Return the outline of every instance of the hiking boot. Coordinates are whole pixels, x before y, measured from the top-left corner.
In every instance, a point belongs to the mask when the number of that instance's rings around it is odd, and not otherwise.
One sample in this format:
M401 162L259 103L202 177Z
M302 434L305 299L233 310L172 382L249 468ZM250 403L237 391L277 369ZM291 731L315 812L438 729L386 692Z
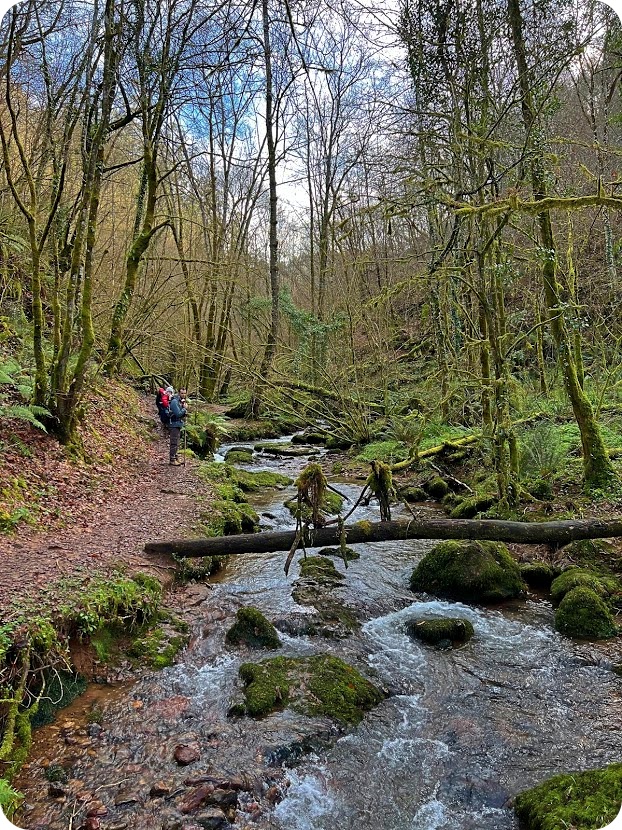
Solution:
M182 466L183 464L183 462L177 459L174 460L169 462L169 465L172 466Z

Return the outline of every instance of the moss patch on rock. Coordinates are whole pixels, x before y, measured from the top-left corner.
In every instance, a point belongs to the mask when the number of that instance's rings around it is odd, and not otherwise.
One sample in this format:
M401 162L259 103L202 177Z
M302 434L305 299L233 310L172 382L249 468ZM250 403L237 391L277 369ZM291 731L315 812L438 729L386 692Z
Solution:
M463 519L468 519L473 518L479 514L491 508L495 502L495 498L488 496L477 496L468 498L457 498L454 502L455 505L450 513L450 518Z
M584 587L589 588L601 597L605 599L615 594L619 589L619 585L614 579L600 576L591 571L576 567L572 567L565 571L554 580L551 585L551 596L553 603L559 604L568 592L577 587Z
M416 503L426 501L428 498L428 494L422 487L411 484L409 485L403 486L398 489L398 494L399 498L409 503Z
M515 800L515 812L527 830L560 830L560 828L574 828L574 830L594 830L609 825L618 814L622 800L622 764L618 763L599 770L569 773L556 776L533 788L518 795Z
M500 601L520 596L526 587L521 577L519 568L504 544L488 541L447 541L439 543L423 558L412 574L410 582L413 591L423 591L439 596L460 600L487 603Z
M200 476L214 487L217 493L223 498L229 498L244 502L244 493L252 492L269 487L280 488L285 487L292 483L292 478L268 471L261 471L255 472L238 469L229 464L222 464L214 462L207 462L201 464L198 470Z
M198 581L202 581L209 578L212 574L216 573L224 567L226 561L226 557L211 556L197 557L183 557L173 553L173 557L177 563L176 579L181 582Z
M605 539L589 539L587 540L577 540L562 548L560 552L561 556L572 561L576 564L598 572L609 573L622 570L622 557L612 542Z
M536 561L520 564L520 572L522 577L529 586L540 588L549 588L555 576L555 572L551 566L544 562L539 562Z
M266 660L256 664L248 663L241 665L239 672L244 685L245 703L233 708L233 713L262 717L275 710L287 707L306 715L325 715L345 724L355 724L361 721L365 712L384 700L384 693L364 677L353 667L336 657L329 655L315 655L310 657L289 658L279 657Z
M320 549L317 556L332 557L344 560L344 551L339 547L327 547ZM360 558L360 553L352 548L345 546L345 557L346 561L356 560Z
M473 625L468 620L461 618L440 618L438 619L416 619L408 621L406 628L408 635L429 644L436 645L443 641L460 642L465 642L472 638L474 631Z
M443 498L449 491L449 487L446 481L439 476L436 476L424 484L424 490L432 497L439 500Z
M337 569L332 560L322 556L308 556L300 560L300 573L301 577L320 579L342 581L345 577Z
M248 463L253 461L253 452L250 448L236 447L230 449L225 456L225 460L228 464L239 463Z
M555 628L561 633L570 637L582 639L607 639L615 636L618 632L613 616L609 608L603 600L595 591L588 587L573 587L563 598L555 614Z
M262 613L256 608L250 606L237 610L236 621L226 634L226 642L232 645L246 645L252 648L263 648L274 649L279 648L281 644L276 629Z

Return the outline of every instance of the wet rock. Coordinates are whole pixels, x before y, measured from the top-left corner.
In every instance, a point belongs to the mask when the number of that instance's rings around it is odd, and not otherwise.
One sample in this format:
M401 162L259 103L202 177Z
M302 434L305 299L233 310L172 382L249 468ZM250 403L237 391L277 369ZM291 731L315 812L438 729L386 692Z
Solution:
M168 784L160 781L152 785L149 793L152 798L156 798L166 796L170 794L173 788Z
M526 581L529 586L537 588L546 588L550 587L555 575L552 567L545 562L537 561L523 563L520 567L522 578Z
M48 793L50 797L55 798L61 798L67 796L69 792L69 788L60 782L51 782L48 788Z
M269 621L258 609L250 606L238 609L236 622L226 633L226 642L233 645L246 645L252 648L262 648L275 649L281 646L275 627Z
M97 800L89 803L86 807L86 813L87 817L103 817L108 814L108 810L106 806L101 801Z
M174 751L174 758L180 766L186 766L200 759L201 756L199 744L196 742L185 744L181 744L176 747Z
M447 646L441 644L448 643L450 648L453 642L466 642L473 636L474 630L470 621L460 618L442 618L440 619L413 619L408 621L406 625L406 631L409 636L440 648Z
M266 790L265 798L268 803L274 806L282 801L284 797L280 790L277 786L273 785Z
M219 807L211 807L193 816L193 820L196 825L203 830L225 830L231 826L224 812Z
M238 801L238 796L235 790L215 788L208 800L209 804L216 806L224 810L228 810L237 807Z
M101 826L101 823L97 817L93 816L92 817L88 817L82 826L80 830L100 830Z
M135 791L129 789L118 792L114 799L114 804L117 806L125 806L143 802L142 796Z
M194 812L207 803L209 799L215 790L214 784L209 783L204 783L196 788L185 797L179 805L179 809L181 813L188 814Z
M102 725L95 723L89 725L87 731L89 736L92 738L98 737L102 731Z
M216 789L240 791L249 791L253 788L251 783L238 776L219 776L212 773L206 773L189 777L183 780L184 786L194 786L209 783Z
M521 577L519 567L503 543L484 541L445 541L436 545L421 561L412 573L410 583L412 590L428 592L435 595L468 602L497 602L522 595L526 587Z
M587 587L575 587L564 596L555 614L555 628L561 633L567 636L582 639L606 639L616 636L618 629L610 608L596 592Z

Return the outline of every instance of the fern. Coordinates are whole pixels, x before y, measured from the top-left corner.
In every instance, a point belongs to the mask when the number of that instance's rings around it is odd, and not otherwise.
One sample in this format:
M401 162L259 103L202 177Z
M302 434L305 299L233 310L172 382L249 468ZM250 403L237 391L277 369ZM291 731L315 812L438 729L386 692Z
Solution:
M32 379L27 371L20 366L14 359L9 358L0 361L0 385L12 387L10 391L16 393L21 398L27 400L32 397L33 389ZM45 408L27 403L4 403L0 398L0 420L12 419L26 422L36 428L47 432L46 427L39 418L51 416L49 411Z

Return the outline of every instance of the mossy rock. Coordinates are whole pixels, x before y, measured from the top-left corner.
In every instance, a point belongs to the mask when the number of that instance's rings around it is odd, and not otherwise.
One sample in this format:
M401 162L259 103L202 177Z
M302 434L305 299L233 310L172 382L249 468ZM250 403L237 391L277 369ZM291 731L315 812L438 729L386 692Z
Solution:
M524 488L530 495L539 500L548 501L552 499L553 495L553 488L552 483L548 480L540 478L540 479L529 480L524 483Z
M408 621L406 628L408 635L429 644L436 645L443 641L448 640L452 642L466 642L471 639L474 634L474 627L468 620L461 618L441 618L437 619L416 619Z
M572 542L561 549L560 554L566 558L574 561L578 564L597 570L609 571L612 564L618 569L622 564L622 560L614 545L611 541L602 539L585 539Z
M299 444L322 445L326 443L327 437L326 433L323 433L315 431L305 431L305 432L296 434L292 436L292 444Z
M523 579L529 586L537 588L549 588L555 577L555 573L553 568L545 562L534 561L526 563L520 564L520 572Z
M514 808L516 813L526 830L560 830L560 828L573 828L573 830L593 830L607 826L612 822L618 814L622 800L622 764L618 763L599 770L569 773L556 776L531 789L519 794L515 799Z
M231 714L247 714L253 717L262 717L273 711L287 707L309 716L324 715L346 724L358 724L366 711L374 707L384 699L384 693L364 677L353 667L333 655L315 655L310 657L289 658L281 657L268 659L256 664L246 663L240 667L239 673L244 685L245 704L232 707Z
M280 427L271 421L261 420L257 421L244 421L234 424L226 424L226 435L232 441L250 441L275 438L279 437L281 433Z
M446 541L438 544L423 558L412 574L410 584L413 591L423 591L440 596L460 600L487 603L500 601L520 596L526 587L521 577L519 567L503 544L489 541Z
M425 483L423 489L432 497L440 501L448 493L450 488L445 480L439 476L437 476Z
M327 449L336 450L348 450L353 446L354 442L349 439L343 438L333 435L328 435L325 441L325 445Z
M320 509L323 514L336 515L340 513L343 507L343 498L333 491L327 490L323 496ZM301 511L299 508L297 496L284 502L284 506L290 511L295 518L299 518L299 513L304 521L310 521L312 518L312 511L310 506L303 503Z
M332 557L344 560L344 553L340 547L327 547L320 549L317 556ZM346 561L356 560L360 558L360 553L352 548L346 546L345 551L345 557Z
M281 644L276 629L259 610L253 607L244 607L237 611L235 624L226 632L226 642L232 645L246 645L252 648L263 648L274 649L279 648Z
M345 577L337 569L332 560L323 556L309 556L300 560L300 576L304 578L310 578L319 580L342 581Z
M619 584L613 579L600 576L591 571L577 567L573 567L566 570L553 581L551 585L551 597L554 604L559 604L568 592L577 587L585 587L590 589L602 598L607 599L619 590Z
M215 536L232 535L256 532L259 528L259 517L255 510L246 502L239 503L228 500L215 500L211 506L211 510L203 515L203 529L206 536L210 537Z
M137 662L148 665L154 669L161 669L172 665L180 651L188 644L189 635L182 622L173 618L167 623L149 628L136 636L127 654Z
M253 461L253 451L247 448L232 448L225 454L225 461L230 464L235 463L248 463Z
M608 639L615 636L618 632L612 613L601 597L589 587L574 587L563 598L555 614L555 628L561 633L569 637L580 639Z
M199 557L184 557L173 554L173 557L177 563L176 579L180 582L201 581L208 579L212 574L221 570L226 560L226 557L213 557L209 556Z
M423 488L415 485L407 485L398 489L398 493L399 497L409 503L415 503L425 501L428 499L428 495Z
M235 470L235 480L240 489L246 493L250 492L254 492L261 489L270 488L283 489L292 483L292 479L284 475L268 471L260 471L254 472L243 470Z
M461 519L468 519L473 518L478 514L491 508L495 502L495 498L488 496L479 496L477 497L465 498L458 501L450 513L450 518Z

